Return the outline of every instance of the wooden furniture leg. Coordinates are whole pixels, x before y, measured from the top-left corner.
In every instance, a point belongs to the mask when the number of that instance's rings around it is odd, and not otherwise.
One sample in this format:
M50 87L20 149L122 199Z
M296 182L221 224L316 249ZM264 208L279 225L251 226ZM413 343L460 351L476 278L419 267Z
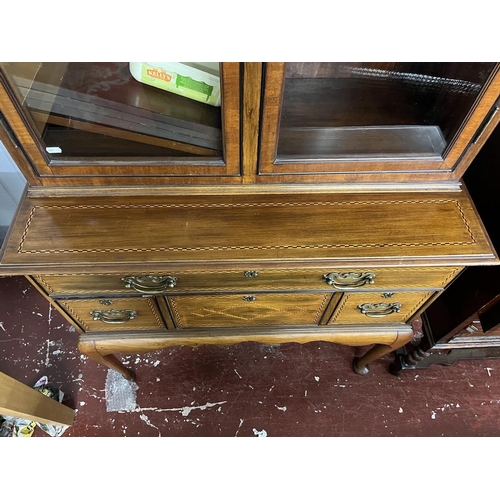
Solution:
M78 344L78 348L80 352L97 362L106 366L118 372L126 379L131 381L135 380L135 373L131 370L123 365L113 354L102 355L98 350L95 341L80 340Z
M70 408L1 372L0 373L0 414L33 421L41 423L62 426L69 426L73 425L75 411Z
M361 357L353 359L353 370L360 375L365 375L369 372L369 368L368 364L372 361L381 357L401 347L411 341L414 335L412 331L411 333L398 333L397 339L391 345L377 344Z

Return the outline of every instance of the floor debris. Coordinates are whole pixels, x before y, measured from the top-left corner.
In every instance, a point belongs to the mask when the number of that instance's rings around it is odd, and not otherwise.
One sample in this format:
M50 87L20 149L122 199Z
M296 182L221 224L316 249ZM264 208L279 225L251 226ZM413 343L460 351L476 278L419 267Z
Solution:
M122 375L115 371L110 369L108 372L106 377L105 388L106 408L107 412L120 411L134 411L136 408L136 392L139 386L134 382L126 380Z

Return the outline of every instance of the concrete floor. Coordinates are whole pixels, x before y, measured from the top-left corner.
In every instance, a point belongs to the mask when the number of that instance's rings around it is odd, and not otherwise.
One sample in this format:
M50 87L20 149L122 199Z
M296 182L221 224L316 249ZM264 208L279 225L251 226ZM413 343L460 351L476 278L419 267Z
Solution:
M80 354L76 347L76 332L23 277L2 277L0 281L0 370L31 387L43 374L66 394L63 403L77 410L74 425L66 430L63 437L92 436L236 436L240 437L319 436L367 437L376 436L500 436L500 360L476 361L460 361L449 367L435 365L426 370L404 372L397 378L388 372L391 355L372 363L369 375L359 376L351 370L352 358L367 349L316 342L303 345L289 344L269 346L249 342L229 347L206 346L197 348L177 347L143 355L122 357L135 370L137 389L128 388L135 399L132 410L108 411L110 401L109 370ZM37 427L34 436L49 437Z

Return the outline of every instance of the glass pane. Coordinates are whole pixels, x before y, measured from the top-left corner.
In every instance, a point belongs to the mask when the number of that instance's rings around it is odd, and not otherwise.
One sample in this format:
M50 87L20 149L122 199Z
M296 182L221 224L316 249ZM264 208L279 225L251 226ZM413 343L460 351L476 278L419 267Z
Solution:
M19 170L16 164L1 141L0 141L0 247L1 247L22 197L26 184L26 180Z
M440 158L457 133L496 63L286 63L284 95L281 115L277 157L282 160L305 159L388 158L433 157Z
M3 63L2 68L44 149L52 159L70 159L76 157L110 158L129 157L173 157L177 160L199 158L222 158L221 99L219 63L104 63L100 62L38 63Z

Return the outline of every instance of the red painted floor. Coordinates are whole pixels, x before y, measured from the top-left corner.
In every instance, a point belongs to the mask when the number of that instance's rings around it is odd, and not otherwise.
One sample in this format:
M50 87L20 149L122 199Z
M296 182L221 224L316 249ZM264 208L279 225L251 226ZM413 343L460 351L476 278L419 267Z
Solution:
M143 355L123 357L136 372L138 389L132 392L136 399L134 411L106 411L106 380L108 369L81 355L76 348L76 332L38 293L23 277L6 277L0 279L0 370L31 387L43 374L66 394L63 403L77 410L74 425L66 430L63 437L94 436L236 436L240 437L319 436L370 437L375 436L500 436L500 360L476 361L461 361L449 367L435 365L426 370L404 372L397 378L388 372L391 355L372 363L369 375L359 376L351 370L352 358L367 349L316 342L304 345L290 344L271 346L247 343L229 347L204 346L199 348L177 347ZM49 437L41 429L37 428L34 437Z

